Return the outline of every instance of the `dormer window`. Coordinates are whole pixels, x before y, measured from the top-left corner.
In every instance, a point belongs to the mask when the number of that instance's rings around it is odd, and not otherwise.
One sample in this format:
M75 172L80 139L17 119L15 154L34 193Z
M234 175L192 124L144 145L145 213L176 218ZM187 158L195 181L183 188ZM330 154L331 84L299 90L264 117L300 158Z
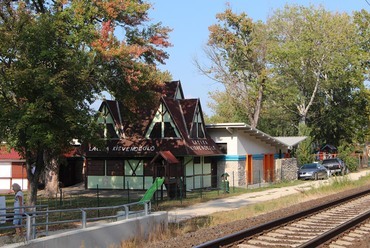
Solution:
M146 134L146 138L180 138L179 132L178 131L173 121L169 112L166 107L162 104L161 104L155 115L151 124Z
M199 107L197 107L194 117L191 133L191 138L205 138L205 131L202 119L202 116Z
M119 133L117 129L115 127L115 123L111 114L106 106L102 109L101 115L98 119L99 124L102 126L103 131L102 135L104 139L118 139L119 137Z

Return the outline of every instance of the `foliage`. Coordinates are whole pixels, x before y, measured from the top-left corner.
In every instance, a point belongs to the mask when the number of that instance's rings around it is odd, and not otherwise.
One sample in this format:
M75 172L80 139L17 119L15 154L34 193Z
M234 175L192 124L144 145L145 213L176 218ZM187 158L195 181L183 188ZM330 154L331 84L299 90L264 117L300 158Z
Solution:
M238 14L233 13L231 9L227 9L222 13L217 14L218 23L209 27L210 34L208 44L204 51L211 62L209 68L203 67L195 60L196 64L200 72L223 84L227 93L223 95L226 100L227 104L216 108L216 112L221 111L220 115L225 113L233 116L237 119L247 119L252 128L257 126L263 101L264 91L268 81L265 57L266 51L266 39L264 26L260 23L253 23L251 19L244 13ZM232 112L236 109L240 109L241 117ZM217 94L213 95L218 103Z
M365 71L367 80L369 80L370 78L370 56L368 56L370 51L370 28L369 30L370 24L370 13L363 9L363 10L354 13L354 22L359 38L359 44L362 54L362 59L361 63Z
M355 153L356 150L354 144L344 143L338 147L338 155L345 163L350 171L353 172L358 170L358 158L356 158Z
M214 100L214 103L209 103L209 107L215 111L215 114L207 119L207 123L217 123L238 122L246 122L248 119L245 112L244 113L243 108L239 107L238 103L234 101L232 97L228 93L224 91L215 91L209 93L210 97Z
M205 52L212 65L208 70L204 69L203 73L224 84L225 92L215 92L210 94L214 102L211 107L215 112L212 120L236 120L249 123L274 136L295 135L305 135L299 132L299 123L306 124L311 130L310 136L318 143L329 143L337 146L344 142L364 143L369 135L369 93L364 83L369 74L369 30L370 14L364 10L355 13L351 16L345 13L327 11L321 6L309 6L287 5L282 9L276 10L268 19L266 23L254 22L243 13L239 15L232 13L230 8L216 16L219 23L210 27L210 40ZM257 93L261 93L260 109L256 111L256 105ZM239 83L249 89L244 90ZM266 81L253 80L258 78ZM250 116L259 117L254 119Z
M276 80L284 91L284 98L283 102L289 104L295 108L300 117L300 122L306 123L310 110L319 96L323 98L325 102L329 102L335 97L336 89L346 86L345 96L351 93L353 89L360 87L363 81L359 67L358 48L356 45L356 33L350 18L347 14L333 13L327 11L321 7L317 8L313 6L308 7L296 6L287 6L282 10L277 10L267 23L270 28L271 36L275 43L271 48L270 60L274 69Z
M306 139L299 144L296 152L296 156L298 160L298 164L303 165L301 164L310 163L313 161L313 155L312 144L313 140L311 136L311 130L306 125L301 123L299 126L299 132L303 135L307 137Z
M138 103L150 98L149 90L169 76L157 70L156 65L164 62L168 56L162 49L171 45L167 42L169 29L156 24L146 24L149 4L141 1L119 1L109 2L97 0L89 1L66 0L50 1L16 1L6 0L0 2L0 137L10 148L14 148L26 159L27 175L30 185L29 204L35 204L37 195L37 183L47 164L69 150L74 138L82 142L92 141L96 133L90 105L101 92L108 91L119 99L128 101L126 105L128 111L136 108ZM123 37L120 41L115 35L117 26L123 31ZM36 165L35 174L31 173L31 164Z

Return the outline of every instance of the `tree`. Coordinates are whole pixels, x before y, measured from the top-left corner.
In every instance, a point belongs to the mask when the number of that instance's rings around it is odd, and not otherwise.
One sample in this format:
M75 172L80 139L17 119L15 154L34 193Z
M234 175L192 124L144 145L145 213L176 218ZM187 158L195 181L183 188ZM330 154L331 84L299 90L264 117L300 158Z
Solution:
M209 107L214 110L214 115L207 118L207 123L217 123L238 122L248 122L248 117L247 119L246 113L243 108L239 106L237 102L231 96L227 91L215 91L213 92L209 92L209 95L213 102L208 103Z
M356 44L356 33L351 18L347 14L333 13L327 11L321 7L286 6L283 10L276 11L267 23L270 28L271 36L275 45L271 47L269 59L274 70L275 78L280 88L286 91L278 96L288 108L294 107L300 116L300 123L305 124L312 107L319 96L327 102L332 101L336 90L344 87L347 89L345 96L349 95L363 84L363 79L359 66L358 47Z
M127 110L133 110L144 98L151 88L168 78L168 74L157 70L156 65L163 62L168 56L162 49L171 45L167 41L170 30L158 24L146 24L148 11L150 5L142 1L107 1L63 0L49 1L45 0L19 1L4 0L0 4L0 139L6 142L8 147L16 149L26 160L27 176L30 186L28 197L28 204L35 205L37 197L37 187L40 176L48 164L70 149L72 140L77 138L81 142L92 140L97 132L90 105L101 92L109 91L119 99L128 99ZM120 41L115 35L115 30L119 26L124 34ZM32 165L36 166L33 174Z
M266 66L266 32L262 23L254 23L245 13L237 14L233 13L231 9L226 9L225 12L215 15L219 23L209 27L210 34L208 44L203 50L211 63L210 67L203 66L195 59L195 63L200 72L209 77L223 84L229 97L230 103L240 108L241 112L245 112L249 123L253 127L257 126L263 101L264 94L268 79L268 70Z

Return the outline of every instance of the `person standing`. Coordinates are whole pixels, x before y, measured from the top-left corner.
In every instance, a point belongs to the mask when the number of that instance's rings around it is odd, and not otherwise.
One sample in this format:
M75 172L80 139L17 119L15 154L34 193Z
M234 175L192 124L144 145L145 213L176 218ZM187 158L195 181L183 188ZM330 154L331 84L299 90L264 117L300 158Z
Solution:
M15 194L14 205L14 214L13 225L17 226L16 227L16 233L17 235L21 235L22 233L22 227L21 229L22 221L22 217L24 209L23 210L24 202L24 197L23 193L19 184L15 183L12 186L12 188Z

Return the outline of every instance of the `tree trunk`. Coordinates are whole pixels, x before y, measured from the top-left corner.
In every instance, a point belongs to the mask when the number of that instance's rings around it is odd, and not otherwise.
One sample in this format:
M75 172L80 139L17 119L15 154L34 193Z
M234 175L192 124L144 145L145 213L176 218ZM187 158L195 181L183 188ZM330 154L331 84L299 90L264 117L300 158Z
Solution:
M29 187L27 199L27 205L32 206L36 205L37 201L37 194L39 181L41 173L43 172L45 167L44 156L44 151L45 150L41 149L36 152L36 156L32 156L33 153L31 151L27 151L26 154L27 176L30 187Z
M45 171L45 190L46 194L50 197L56 195L57 191L58 193L59 185L59 174L58 176L59 168L58 161L54 160L53 159L50 163L51 166L45 166L47 167Z

